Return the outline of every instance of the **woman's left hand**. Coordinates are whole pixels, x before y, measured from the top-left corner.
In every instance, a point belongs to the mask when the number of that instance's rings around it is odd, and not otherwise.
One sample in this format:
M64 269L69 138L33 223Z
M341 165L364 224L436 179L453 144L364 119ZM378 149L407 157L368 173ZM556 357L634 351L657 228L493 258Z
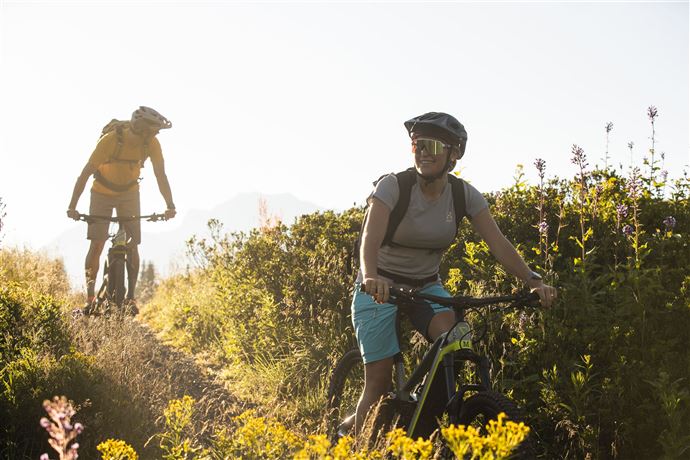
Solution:
M557 298L557 292L556 288L541 282L535 286L530 286L530 291L535 292L539 295L542 306L547 308L551 307Z

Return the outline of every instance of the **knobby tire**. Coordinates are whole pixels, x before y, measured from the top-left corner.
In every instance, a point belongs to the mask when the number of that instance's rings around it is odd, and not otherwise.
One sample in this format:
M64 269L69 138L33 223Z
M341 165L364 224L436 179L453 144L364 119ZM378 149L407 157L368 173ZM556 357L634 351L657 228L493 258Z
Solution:
M121 313L125 295L125 260L120 258L115 258L109 263L108 274L109 299L112 301L112 305L116 308L118 313Z
M103 278L102 283L95 296L94 300L85 313L87 316L94 315L106 314L108 309L109 283L109 264L107 258L104 267Z
M344 418L354 414L359 397L364 386L364 365L359 349L354 349L349 351L338 361L332 374L327 395L329 424L329 434L331 438L335 438L337 429L340 423Z
M475 425L481 432L485 432L484 426L491 420L497 420L498 416L501 412L505 413L508 420L518 423L524 421L524 412L518 407L516 403L502 394L494 391L482 391L471 396L464 401L461 409L458 415L457 424L462 425ZM509 458L524 460L531 459L535 457L531 438L528 436L515 450Z

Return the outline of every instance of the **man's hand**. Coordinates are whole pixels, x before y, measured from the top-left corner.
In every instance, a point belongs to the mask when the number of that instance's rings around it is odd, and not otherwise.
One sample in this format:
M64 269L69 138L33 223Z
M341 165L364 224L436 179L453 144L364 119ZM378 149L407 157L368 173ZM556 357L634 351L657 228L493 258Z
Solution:
M388 300L390 292L390 286L388 281L379 277L366 277L363 281L362 285L364 286L365 292L373 297L377 303L384 303Z
M165 218L166 220L174 218L176 216L176 212L175 208L167 208L165 212Z
M79 212L74 209L71 208L67 210L67 217L68 217L74 220L79 220L80 216Z

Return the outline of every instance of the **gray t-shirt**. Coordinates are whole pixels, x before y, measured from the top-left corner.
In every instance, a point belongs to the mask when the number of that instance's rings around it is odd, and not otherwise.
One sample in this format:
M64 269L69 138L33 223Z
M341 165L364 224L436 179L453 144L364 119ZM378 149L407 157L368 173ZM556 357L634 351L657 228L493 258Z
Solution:
M442 256L446 248L452 244L456 234L455 215L451 183L447 184L442 194L436 200L428 200L423 194L418 183L412 186L409 206L391 241L402 246L383 246L379 249L378 268L410 278L419 279L431 276L438 272ZM392 211L399 198L399 188L396 174L389 174L378 182L371 196L379 199ZM465 189L466 211L470 219L489 206L487 201L477 189L464 181ZM358 279L361 281L361 270Z

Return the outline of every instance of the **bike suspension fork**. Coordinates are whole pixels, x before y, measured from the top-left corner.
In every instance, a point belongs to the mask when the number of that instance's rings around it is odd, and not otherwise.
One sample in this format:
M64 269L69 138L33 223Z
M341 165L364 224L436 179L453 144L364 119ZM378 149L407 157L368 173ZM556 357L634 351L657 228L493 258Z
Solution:
M443 360L444 374L447 393L447 401L453 401L455 397L456 392L455 383L455 371L454 358L453 353L448 353L442 357ZM451 411L449 415L451 424L456 424L456 419L455 421L456 416L455 411Z

